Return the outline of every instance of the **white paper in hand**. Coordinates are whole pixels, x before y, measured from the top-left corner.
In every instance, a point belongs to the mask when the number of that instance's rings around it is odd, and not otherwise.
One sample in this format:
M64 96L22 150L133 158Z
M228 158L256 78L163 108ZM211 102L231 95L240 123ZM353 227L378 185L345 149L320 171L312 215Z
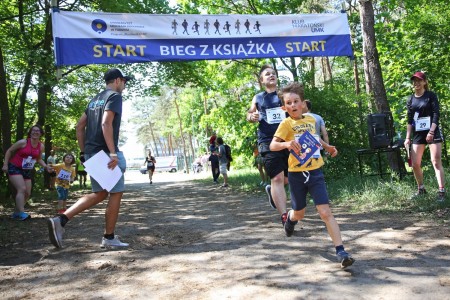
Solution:
M119 167L117 166L112 170L108 168L108 164L111 160L109 156L102 150L95 155L84 162L84 166L87 173L97 181L100 185L103 188L109 192L116 184L122 176L122 173Z

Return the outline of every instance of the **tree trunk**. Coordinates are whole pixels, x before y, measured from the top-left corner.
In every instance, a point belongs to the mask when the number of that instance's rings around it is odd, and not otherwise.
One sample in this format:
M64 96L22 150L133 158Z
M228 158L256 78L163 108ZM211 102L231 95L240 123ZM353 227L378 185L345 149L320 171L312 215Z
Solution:
M16 124L16 140L23 139L25 135L24 125L25 123L25 106L27 98L27 94L31 83L32 73L32 62L29 62L27 70L25 76L19 99L19 103L17 111Z
M2 144L2 158L7 149L11 146L11 117L8 102L7 85L6 78L6 74L4 66L4 62L2 49L0 44L0 112L1 110L0 119L1 136Z
M373 94L377 112L390 112L390 108L387 99L385 87L383 81L381 69L376 43L374 25L374 14L372 1L364 0L360 0L360 10L361 24L363 35L363 43L365 51L365 61L367 65L367 70L366 79L369 78L370 89Z

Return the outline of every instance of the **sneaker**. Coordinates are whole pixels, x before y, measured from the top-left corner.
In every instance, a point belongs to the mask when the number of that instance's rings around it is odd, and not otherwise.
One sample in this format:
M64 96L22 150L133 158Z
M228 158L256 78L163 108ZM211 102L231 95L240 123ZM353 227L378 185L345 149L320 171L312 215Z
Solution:
M439 191L438 194L437 201L440 202L444 202L445 200L445 191Z
M16 212L11 215L12 220L13 219L14 219L22 221L29 219L31 219L31 216L28 214L24 212L22 212L16 213Z
M62 248L62 240L65 230L61 225L61 221L60 217L53 217L55 218L50 218L47 220L47 224L49 232L49 238L52 244L57 248Z
M351 255L344 250L342 250L336 254L339 264L340 262L341 268L345 268L351 266L354 262L355 261L351 256Z
M274 209L276 209L276 205L272 197L271 192L271 185L266 185L265 190L268 196L268 198L270 206Z
M410 198L412 200L413 199L424 195L427 194L426 189L424 188L419 188L415 194Z
M152 184L152 181L150 181L150 184Z
M287 213L283 213L281 216L282 227L283 226L284 228L284 224L286 223L287 216Z
M289 217L290 210L287 214L286 223L285 221L284 228L285 232L287 237L289 237L293 235L295 226L298 222L299 221L292 222Z
M114 238L115 239L110 240L103 237L102 240L101 244L101 248L106 248L123 247L128 247L129 245L128 243L124 243L119 240L119 236L115 235Z
M227 184L224 184L220 187L222 188L226 188L230 185Z

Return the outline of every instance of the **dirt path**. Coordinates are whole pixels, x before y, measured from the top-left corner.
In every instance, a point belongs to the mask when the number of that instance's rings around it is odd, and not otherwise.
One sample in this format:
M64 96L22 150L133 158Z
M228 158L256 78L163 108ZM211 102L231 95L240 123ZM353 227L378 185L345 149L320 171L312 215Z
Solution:
M304 222L297 226L293 238L285 237L277 213L268 206L265 194L241 194L231 188L223 190L212 184L201 184L185 180L190 178L183 174L157 174L153 185L148 185L145 175L129 171L127 179L128 192L125 196L116 233L132 246L128 250L108 251L100 249L99 245L103 229L104 204L77 217L66 226L65 247L60 250L55 250L48 240L45 218L53 214L50 205L44 204L32 208L33 219L23 222L11 221L4 210L0 214L0 299L273 299L450 299L450 233L448 222L444 225L420 220L412 214L385 215L370 213L348 213L342 208L333 208L341 228L347 248L356 259L355 265L342 271L335 260L333 248L321 220L310 206Z

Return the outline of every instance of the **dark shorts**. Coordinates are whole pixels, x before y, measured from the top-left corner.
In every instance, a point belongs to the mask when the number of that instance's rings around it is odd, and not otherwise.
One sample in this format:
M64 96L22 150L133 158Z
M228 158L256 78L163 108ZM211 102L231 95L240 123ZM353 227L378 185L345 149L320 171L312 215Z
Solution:
M284 171L284 176L287 177L288 175L288 163L289 151L286 149L279 151L271 151L262 153L262 155L267 173L270 178L273 178L280 173Z
M83 176L87 175L87 172L85 170L81 170L76 172L78 173L76 174L81 175L85 175Z
M430 143L427 142L426 139L428 132L427 130L423 131L414 132L413 140L412 143L415 144L431 144L442 143L443 141L441 132L439 127L435 130L434 134L434 138L432 142Z
M53 172L48 174L50 175L48 176L52 177L56 177L56 172Z
M329 204L329 200L324 177L322 169L316 169L306 172L289 172L288 178L289 182L291 198L291 204L293 209L297 211L302 209L306 207L307 194L309 193L314 201L315 205L325 204ZM307 179L308 173L309 172L309 180L305 183Z
M32 176L31 170L25 170L16 166L11 163L8 163L8 175L11 176L16 176L21 175L24 179L25 180L31 180Z
M149 168L148 166L147 170L150 171L154 172L155 171L155 167L151 167Z

